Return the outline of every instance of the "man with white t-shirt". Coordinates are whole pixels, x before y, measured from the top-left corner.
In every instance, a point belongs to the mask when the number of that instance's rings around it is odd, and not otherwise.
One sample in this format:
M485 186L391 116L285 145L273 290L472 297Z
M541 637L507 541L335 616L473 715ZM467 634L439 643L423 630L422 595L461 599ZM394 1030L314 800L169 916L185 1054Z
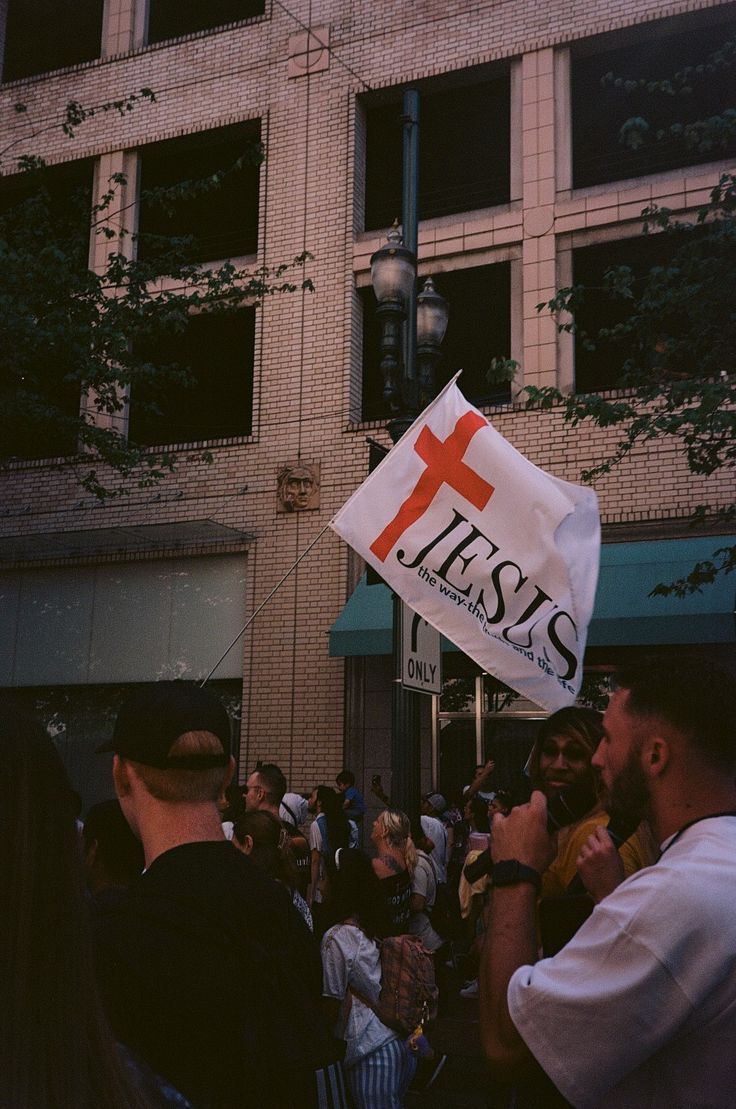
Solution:
M429 853L435 865L438 884L444 884L447 880L447 866L450 850L447 828L441 818L442 813L448 808L444 797L438 793L430 793L423 796L421 800L421 825L426 836L434 845Z
M494 819L492 836L493 888L481 968L481 1040L497 1075L517 1083L544 1073L576 1109L694 1109L725 1109L733 1104L733 1055L736 1044L736 733L736 686L733 675L693 662L679 668L666 663L622 674L604 717L605 734L593 758L605 791L608 811L648 821L661 848L660 861L623 881L618 857L602 830L591 836L578 859L578 870L599 904L574 938L553 958L536 962L535 906L539 877L551 858L552 848L546 829L546 800L535 792L530 803ZM608 896L599 895L619 882Z

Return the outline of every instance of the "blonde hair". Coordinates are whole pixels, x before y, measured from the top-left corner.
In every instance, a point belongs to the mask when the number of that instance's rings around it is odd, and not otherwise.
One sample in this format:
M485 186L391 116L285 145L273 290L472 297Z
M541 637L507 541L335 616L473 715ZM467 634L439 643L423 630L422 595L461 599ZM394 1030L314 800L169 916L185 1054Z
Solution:
M229 773L229 766L219 766L202 770L176 768L165 769L148 766L131 759L137 775L150 795L158 800L171 803L194 803L217 802L226 786ZM179 737L171 747L169 754L178 756L193 755L222 755L222 741L210 731L190 731Z
M410 833L411 827L408 816L403 811L386 809L379 813L377 820L381 834L386 840L388 844L402 852L407 871L413 876L417 861L417 854L415 845Z

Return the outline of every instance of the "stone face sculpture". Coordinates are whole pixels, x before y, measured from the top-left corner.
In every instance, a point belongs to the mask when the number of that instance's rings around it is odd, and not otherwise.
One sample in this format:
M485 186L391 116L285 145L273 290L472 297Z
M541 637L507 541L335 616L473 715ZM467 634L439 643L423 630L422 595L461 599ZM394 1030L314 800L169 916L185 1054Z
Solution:
M319 475L319 464L299 461L285 464L277 473L277 512L286 513L318 509L320 484Z

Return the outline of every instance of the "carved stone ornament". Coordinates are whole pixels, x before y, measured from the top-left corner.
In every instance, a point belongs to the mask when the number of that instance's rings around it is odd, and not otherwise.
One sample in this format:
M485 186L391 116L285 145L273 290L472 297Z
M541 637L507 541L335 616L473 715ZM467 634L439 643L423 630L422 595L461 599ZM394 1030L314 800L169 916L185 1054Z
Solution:
M318 509L320 505L320 463L304 462L300 460L285 464L279 470L277 476L277 512L288 513Z

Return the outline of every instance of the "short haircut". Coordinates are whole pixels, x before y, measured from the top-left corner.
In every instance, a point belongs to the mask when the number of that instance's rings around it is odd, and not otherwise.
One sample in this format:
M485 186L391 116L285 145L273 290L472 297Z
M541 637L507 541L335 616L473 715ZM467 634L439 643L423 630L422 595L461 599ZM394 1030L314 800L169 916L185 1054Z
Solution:
M200 770L178 768L170 769L155 768L132 760L123 760L131 762L149 794L158 800L173 803L196 803L217 802L222 794L229 772L229 767L218 766ZM222 741L212 733L204 731L193 731L180 736L170 748L170 754L179 756L194 755L216 755L222 752Z
M336 784L344 784L348 787L353 787L355 784L355 777L354 773L344 768L336 777Z
M287 789L287 782L283 773L276 763L262 763L254 772L259 777L261 786L265 790L272 804L280 804Z
M292 892L297 883L297 873L290 835L281 822L269 812L262 810L243 813L234 824L234 837L238 844L244 845L246 836L250 836L253 842L253 846L250 856L253 862L273 878L283 882Z
M732 673L700 659L673 663L669 660L651 661L640 666L623 668L616 674L616 686L629 692L626 711L633 716L663 722L679 733L698 754L711 765L729 773L736 763L736 732L733 727L736 716L736 679Z

